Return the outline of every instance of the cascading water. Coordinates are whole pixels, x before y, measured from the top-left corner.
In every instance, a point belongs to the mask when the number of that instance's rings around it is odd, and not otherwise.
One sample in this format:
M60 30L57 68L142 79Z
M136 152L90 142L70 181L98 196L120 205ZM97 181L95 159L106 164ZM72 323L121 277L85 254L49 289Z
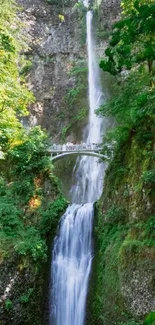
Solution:
M83 140L88 144L96 144L101 143L102 136L106 130L106 120L96 117L95 110L104 102L104 98L101 86L99 66L96 60L95 43L93 38L92 27L92 23L93 15L92 11L87 11L87 39L88 61L88 67L89 75L88 79L89 91L89 113L88 134L87 138ZM76 181L71 190L73 202L82 203L89 202L93 202L97 200L100 196L102 192L103 187L104 169L104 164L99 162L97 158L83 156L83 158L78 159L75 168L74 167L75 179Z
M53 308L53 319L51 319L51 324L62 325L83 325L84 320L86 296L87 293L88 281L91 268L92 252L92 228L93 206L91 202L84 205L73 204L68 208L61 221L59 236L55 239L53 255L53 295L54 299Z
M102 192L104 168L104 163L98 163L97 158L84 157L77 160L75 168L75 177L76 183L71 190L73 204L69 206L60 222L59 233L54 242L52 265L51 269L52 271L52 290L50 298L50 325L84 325L87 290L92 260L92 228L94 211L93 202L98 199ZM89 100L90 108L88 130L88 134L85 142L89 144L94 143L100 143L102 134L105 128L105 121L100 119L95 115L95 111L103 102L103 94L101 90L99 70L96 60L95 49L92 32L92 24L93 12L87 11L87 45L88 51L89 81Z

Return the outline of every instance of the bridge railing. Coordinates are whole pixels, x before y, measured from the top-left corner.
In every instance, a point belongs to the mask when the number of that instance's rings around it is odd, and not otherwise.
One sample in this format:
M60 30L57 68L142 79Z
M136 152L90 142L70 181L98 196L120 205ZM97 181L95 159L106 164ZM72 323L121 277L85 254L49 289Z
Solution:
M53 144L49 149L50 152L58 152L75 151L101 151L102 149L101 145L99 144L87 144L83 143L81 144L67 144L59 145Z

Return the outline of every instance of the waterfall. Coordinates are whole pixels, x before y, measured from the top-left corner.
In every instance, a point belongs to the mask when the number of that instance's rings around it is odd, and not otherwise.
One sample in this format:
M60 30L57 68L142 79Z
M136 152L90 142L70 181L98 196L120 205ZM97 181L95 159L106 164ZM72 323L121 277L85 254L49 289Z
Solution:
M62 325L83 325L84 319L86 297L92 257L92 241L91 239L92 229L93 206L90 202L84 205L73 204L68 208L61 221L59 236L55 239L53 255L53 293L55 305L53 303L53 313L54 317L50 324Z
M87 40L88 62L88 69L89 73L88 77L89 93L89 114L88 133L87 138L83 140L88 144L94 144L101 143L102 137L106 129L106 125L105 120L97 117L95 111L104 101L104 97L101 86L99 66L96 60L95 43L93 38L92 27L92 23L93 15L92 11L87 11ZM75 179L75 183L71 190L72 198L73 202L82 203L89 202L93 202L97 200L100 196L102 192L103 187L104 169L104 164L99 162L97 158L83 156L83 157L77 160L77 163L74 169Z
M51 275L52 287L50 298L50 325L84 325L87 293L89 277L91 268L93 254L92 249L92 229L94 210L93 204L100 196L102 192L104 171L105 167L103 163L99 163L97 158L83 156L85 157L78 159L74 171L75 184L71 187L72 202L61 219L59 226L58 234L54 241L54 247L52 255ZM92 26L93 12L87 11L87 38L88 60L89 74L88 78L89 90L89 102L90 110L87 137L84 139L86 143L100 143L102 135L105 131L105 120L101 119L96 116L95 111L103 102L104 98L101 88L99 68L96 61L95 44L93 39Z

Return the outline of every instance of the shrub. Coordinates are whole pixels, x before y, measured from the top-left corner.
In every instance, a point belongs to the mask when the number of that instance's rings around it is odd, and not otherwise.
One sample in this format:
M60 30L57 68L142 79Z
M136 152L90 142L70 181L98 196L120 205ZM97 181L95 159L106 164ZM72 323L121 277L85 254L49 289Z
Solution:
M8 298L5 302L5 308L8 312L9 311L13 308L13 304L11 300L9 299Z

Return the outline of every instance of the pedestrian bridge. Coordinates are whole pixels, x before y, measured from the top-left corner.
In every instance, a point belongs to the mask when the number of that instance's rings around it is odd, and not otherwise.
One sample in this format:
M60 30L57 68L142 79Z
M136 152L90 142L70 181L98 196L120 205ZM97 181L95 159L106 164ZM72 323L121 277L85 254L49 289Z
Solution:
M95 157L102 159L105 158L103 154L101 154L102 149L101 145L97 144L87 144L83 143L83 144L74 144L52 145L49 149L49 154L50 152L52 162L54 162L69 156L74 155L83 155Z

